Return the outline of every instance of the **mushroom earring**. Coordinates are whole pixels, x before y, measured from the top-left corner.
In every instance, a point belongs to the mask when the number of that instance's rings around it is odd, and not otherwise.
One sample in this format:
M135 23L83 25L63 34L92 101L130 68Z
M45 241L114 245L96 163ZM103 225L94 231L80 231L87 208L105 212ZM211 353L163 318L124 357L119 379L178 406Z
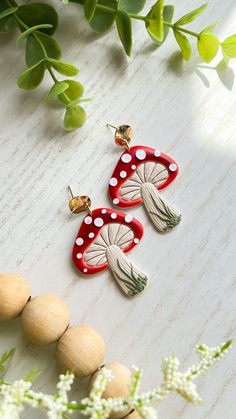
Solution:
M110 208L98 208L91 211L91 199L87 196L74 196L69 186L69 188L72 198L69 203L69 207L72 213L77 214L83 211L88 211L81 225L76 238L72 254L73 262L80 272L86 275L95 274L109 267L124 294L131 297L143 291L147 283L147 276L136 268L124 254L127 253L138 244L143 235L143 227L141 223L130 215L124 213Z
M158 192L168 186L176 177L178 173L178 165L173 159L159 150L141 145L129 147L132 135L132 130L130 126L124 125L118 127L108 124L106 125L115 129L115 140L116 144L126 149L119 159L111 178L109 182L109 195L113 203L119 207L128 208L143 203L146 210L151 220L158 231L163 232L169 231L179 224L181 217L180 212L167 202L167 200Z

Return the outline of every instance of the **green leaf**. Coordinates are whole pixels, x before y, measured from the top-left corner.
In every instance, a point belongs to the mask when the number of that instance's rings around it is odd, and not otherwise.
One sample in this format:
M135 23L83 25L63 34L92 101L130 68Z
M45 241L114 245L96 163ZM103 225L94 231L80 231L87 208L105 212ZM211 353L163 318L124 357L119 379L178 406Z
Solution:
M35 37L31 36L30 35L27 39L26 46L26 55L25 57L27 66L31 67L42 59L44 58L44 52L41 45L40 44ZM46 34L41 32L36 32L37 37L43 45L45 49L48 56L57 60L60 59L61 53L61 49L58 43L50 36Z
M33 368L26 376L24 379L24 381L30 382L33 383L40 375L40 370L39 372L38 368Z
M38 25L47 23L53 26L50 28L43 28L39 31L52 35L54 33L58 25L58 16L56 10L51 6L47 4L43 3L35 3L31 4L20 6L17 12L17 16L28 26L30 27Z
M203 61L207 62L208 63L213 60L217 53L219 48L219 42L218 38L214 35L213 34L201 33L198 40L197 45L199 54Z
M162 42L164 38L163 18L164 0L158 0L151 9L149 13L147 15L145 19L145 24L148 32L150 36L153 40L155 42Z
M218 24L218 22L216 22L214 23L209 25L202 30L201 33L210 33L215 29Z
M146 0L131 0L133 1L127 0L119 0L118 3L118 9L126 12L129 14L137 14L141 12L144 7Z
M82 97L84 92L84 88L82 84L80 82L73 80L64 80L64 81L68 86L67 91L66 89L66 94L70 101L73 101ZM65 96L62 95L60 95L58 96L62 103L67 104L68 102L68 100L63 97Z
M56 82L49 92L48 97L49 100L57 96L58 96L62 93L68 89L69 85L69 84L63 81L59 81L61 82Z
M124 48L127 55L129 56L131 55L132 45L132 27L131 20L129 16L126 12L122 11L117 11L116 19L116 23L119 36Z
M91 21L94 15L96 8L97 4L97 0L85 0L84 4L84 8L85 16L89 23Z
M77 98L77 99L71 102L67 105L67 109L73 108L77 105L81 103L88 102L92 100L91 98Z
M14 13L18 10L18 7L11 7L1 12L0 13L0 19L4 19L3 18L10 15Z
M67 109L65 114L64 121L64 126L65 130L70 131L74 130L78 128L82 127L85 122L86 118L86 113L84 109L80 106L78 105L74 107Z
M175 26L182 26L187 24L193 21L207 8L208 4L209 3L206 3L204 4L198 8L180 18L175 24Z
M20 88L27 90L32 90L36 88L42 81L44 76L45 67L45 63L43 59L41 61L33 66L22 73L20 75L18 78L17 83Z
M176 30L174 30L174 34L177 42L180 48L183 57L187 62L191 57L191 46L187 37L180 32Z
M3 377L4 373L5 375L6 370L8 367L11 360L15 353L15 349L13 347L12 349L3 353L0 358L0 377Z
M55 70L61 74L71 77L75 76L77 75L79 71L78 68L71 64L66 62L60 61L55 59L49 58L47 61L52 65Z
M115 20L117 5L117 4L116 0L99 0L95 12L91 21L90 20L90 25L91 27L96 33L101 34L107 31L113 24ZM99 5L105 6L111 8L111 11L104 10L99 8Z
M225 39L221 45L222 45L222 50L225 55L229 58L235 58L236 56L236 34L233 35Z
M173 18L174 14L174 6L172 5L165 5L163 11L163 18L164 22L171 23L172 23ZM164 42L169 34L170 28L169 26L164 25L164 34L163 39L161 42L155 41L160 47Z
M43 28L50 28L53 26L50 24L40 24L42 25L38 25L31 27L22 33L17 39L16 44L18 45L31 34L36 31Z
M5 17L0 19L0 32L8 32L14 30L17 26L16 22L13 16L11 14L6 16ZM9 9L9 5L7 1L8 0L0 0L0 13L5 13L6 9Z

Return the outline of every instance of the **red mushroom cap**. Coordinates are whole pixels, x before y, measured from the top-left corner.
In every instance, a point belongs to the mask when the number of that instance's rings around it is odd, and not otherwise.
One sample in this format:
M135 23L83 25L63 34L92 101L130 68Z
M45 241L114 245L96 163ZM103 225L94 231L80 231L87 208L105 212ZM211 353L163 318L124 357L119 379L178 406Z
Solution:
M133 240L122 250L126 253L130 251L141 239L143 235L143 226L139 221L131 216L119 211L109 208L99 208L92 211L91 215L87 215L84 219L79 229L73 249L72 256L75 266L84 274L94 274L108 267L107 263L97 266L91 266L85 262L85 252L94 241L104 226L110 224L120 224L128 226L132 230L134 235Z
M138 199L132 201L123 199L120 195L120 189L123 184L133 175L138 167L142 164L146 162L152 162L159 163L165 167L168 172L168 178L162 182L164 183L158 185L157 189L160 190L168 186L176 177L179 171L177 163L171 158L167 155L156 149L144 146L139 146L134 146L129 149L124 151L119 160L115 168L109 183L109 195L113 203L120 207L130 207L135 206L143 202L140 196Z

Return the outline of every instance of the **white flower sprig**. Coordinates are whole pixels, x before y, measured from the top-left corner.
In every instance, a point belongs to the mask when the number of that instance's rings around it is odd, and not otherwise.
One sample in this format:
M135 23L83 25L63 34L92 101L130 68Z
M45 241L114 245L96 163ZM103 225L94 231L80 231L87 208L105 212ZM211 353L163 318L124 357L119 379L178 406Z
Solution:
M198 346L199 362L191 367L185 372L180 372L180 361L174 356L170 356L164 359L162 363L162 370L164 379L162 384L152 390L138 395L142 373L141 369L133 367L133 372L129 395L125 397L105 399L101 398L108 383L112 381L112 374L110 370L102 368L95 381L89 397L83 399L79 402L76 401L68 402L68 395L74 380L74 376L71 372L64 375L60 375L56 395L50 395L36 392L32 390L32 384L27 378L10 383L0 379L0 415L1 419L18 419L25 406L28 405L34 408L40 407L46 410L48 418L53 419L64 419L69 417L75 411L79 411L81 415L85 415L93 419L107 419L112 412L132 410L137 410L144 419L157 419L157 412L151 405L151 403L160 401L167 397L171 392L176 392L190 402L196 404L200 403L201 399L197 392L196 386L193 381L204 373L225 355L232 344L231 339L225 343L215 348L210 348L204 345ZM3 368L3 365L11 355L7 356L10 352L0 357L0 372Z

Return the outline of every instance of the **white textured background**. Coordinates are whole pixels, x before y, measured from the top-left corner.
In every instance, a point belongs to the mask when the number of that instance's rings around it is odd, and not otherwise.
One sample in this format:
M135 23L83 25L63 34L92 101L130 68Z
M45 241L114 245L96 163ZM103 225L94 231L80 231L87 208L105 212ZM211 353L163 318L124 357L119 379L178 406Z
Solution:
M24 68L23 49L15 48L15 37L1 34L0 89L0 181L1 270L18 272L26 276L32 287L32 294L53 293L64 297L71 310L72 323L85 322L99 329L106 342L106 361L121 361L128 366L135 364L144 368L143 389L149 389L161 381L160 365L162 357L175 351L185 368L195 360L194 347L197 343L205 343L213 346L230 337L235 337L236 319L235 309L236 285L234 276L235 258L235 191L232 186L235 179L235 160L236 104L234 82L235 63L227 70L214 65L206 66L194 58L189 65L183 65L176 51L176 45L171 35L163 48L156 51L144 30L142 22L134 22L134 46L132 59L125 58L114 30L102 37L95 37L84 20L79 6L64 7L55 1L60 13L60 27L55 37L62 43L64 59L75 63L82 69L78 79L86 86L86 95L95 99L86 105L89 117L83 129L71 134L63 133L62 124L63 109L57 103L47 104L45 98L51 82L48 78L35 92L27 93L16 88L16 77ZM74 270L70 260L71 249L82 217L69 214L67 185L71 184L77 194L90 194L94 207L110 205L106 194L107 182L121 151L113 144L113 132L105 127L107 121L114 123L128 123L135 128L134 144L144 144L159 148L177 160L180 166L180 175L164 193L182 211L183 221L176 230L164 236L154 231L141 207L130 211L145 224L145 238L130 256L150 276L151 282L144 294L131 301L123 297L108 271L84 281ZM235 419L236 354L234 348L225 360L200 381L201 394L205 400L201 407L193 407L175 395L159 406L160 418L180 419ZM0 325L0 351L16 345L17 354L9 374L12 379L22 376L33 366L37 366L43 371L36 387L49 391L53 390L58 374L54 362L54 348L38 348L24 341L17 321ZM235 32L236 8L234 0L211 0L207 11L198 19L197 28L220 19L221 23L217 31L221 39ZM200 4L198 0L175 2L177 17ZM28 412L24 417L39 418L41 414ZM76 385L74 396L79 393Z

